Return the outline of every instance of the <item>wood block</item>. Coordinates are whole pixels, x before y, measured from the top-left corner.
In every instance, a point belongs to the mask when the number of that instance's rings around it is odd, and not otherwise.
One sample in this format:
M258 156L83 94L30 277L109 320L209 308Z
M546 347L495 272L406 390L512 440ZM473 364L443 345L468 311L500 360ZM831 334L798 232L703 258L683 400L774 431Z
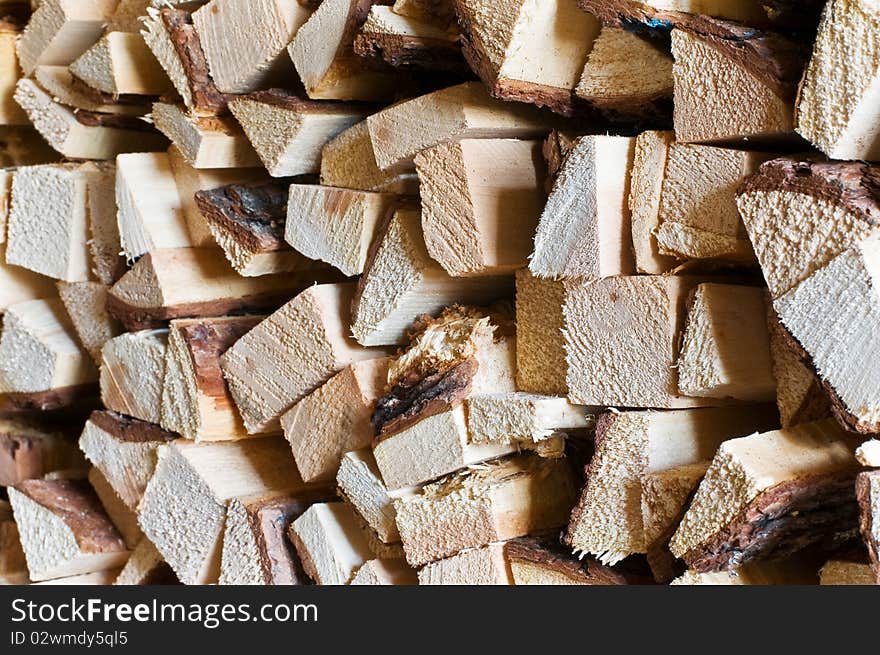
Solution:
M652 41L621 28L603 27L595 39L574 92L576 98L586 102L608 119L643 120L659 120L667 123L671 115L673 91L672 58L668 52Z
M876 584L875 577L870 565L867 561L851 561L847 559L831 559L820 569L820 585L829 586L857 585L862 586Z
M859 474L856 481L856 495L859 503L860 513L860 530L862 538L867 547L872 567L875 577L875 584L880 584L880 470L866 471Z
M321 185L328 186L378 192L396 193L414 195L418 193L418 182L414 166L405 167L405 172L382 171L377 166L367 121L362 121L342 132L323 147L320 160L321 172Z
M413 70L462 75L469 69L461 53L458 30L448 24L440 24L396 13L393 7L373 5L354 42L354 52L359 56L382 61L391 66L403 70Z
M364 276L360 280L352 309L353 320L351 330L358 342L365 345L390 345L402 343L412 322L422 314L434 315L452 303L486 304L511 294L512 278L505 276L469 278L451 278L430 256L425 245L419 211L412 209L404 208L394 212L379 230L367 259Z
M808 356L830 398L834 415L849 429L862 433L880 433L880 389L871 382L880 372L880 359L875 352L877 345L873 336L880 325L880 295L874 281L880 273L880 239L874 238L858 242L800 284L773 303L782 324Z
M285 241L297 251L310 258L327 262L348 276L363 274L367 260L367 256L378 229L391 209L397 197L391 194L351 190L317 185L295 184L290 186L284 235Z
M234 120L228 117L207 116L203 117L186 113L181 106L163 102L157 102L153 104L152 115L156 128L170 139L180 150L187 162L195 168L206 168L211 169L256 167L260 165L260 160L241 128Z
M98 372L88 355L75 341L72 327L59 299L25 301L7 308L4 317L2 335L0 339L0 391L26 393L60 391L73 387L85 389L98 381Z
M162 388L160 424L166 429L177 432L186 438L198 441L223 441L249 437L235 406L222 373L220 362L222 354L265 317L259 316L242 316L204 319L180 319L171 322L165 364L164 383Z
M366 538L358 523L354 510L344 503L320 503L312 506L291 524L289 533L299 555L306 572L313 581L320 585L345 585L350 583L357 570L372 558Z
M684 323L687 299L692 289L704 280L692 277L648 276L623 276L588 282L572 280L565 282L563 338L566 355L568 398L576 404L627 407L679 408L723 404L718 399L686 397L679 392L676 364L680 353L679 339Z
M79 342L88 353L96 364L100 364L102 347L108 341L122 333L122 326L110 316L106 309L108 286L98 282L58 282L58 293L70 320Z
M5 244L0 244L0 315L8 307L21 302L38 299L50 298L55 295L54 285L51 279L25 268L6 263L6 252L7 248ZM0 225L0 230L4 226Z
M661 534L675 526L690 494L699 482L706 466L722 441L776 426L775 408L768 406L751 406L747 412L740 408L687 409L664 412L647 411L603 414L599 419L596 431L596 451L586 471L586 484L573 514L563 541L577 553L589 553L605 564L615 564L632 554L647 553ZM680 474L659 479L655 475L685 466L701 464L702 469L687 477ZM651 504L653 499L663 500L667 508ZM645 509L653 520L647 525L644 520ZM662 487L662 494L656 490L658 482Z
M293 186L283 182L261 182L247 184L230 184L213 190L196 192L195 200L203 219L214 239L238 273L247 277L309 269L315 264L302 254L291 249L283 239L288 208L288 187Z
M349 309L354 290L353 283L311 286L265 320L243 337L221 357L221 366L233 397L249 433L278 429L280 415L348 364L382 355L382 351L361 348L348 337Z
M615 275L627 275L635 272L631 242L631 218L627 200L629 196L629 175L633 162L635 140L629 137L585 136L575 141L561 168L540 219L534 241L534 252L529 263L530 272L539 277L574 277L597 278Z
M798 558L778 561L758 561L750 562L739 569L708 572L698 572L690 569L671 583L672 585L697 586L705 585L722 586L815 585L817 577L815 567L807 567Z
M797 86L803 70L805 53L802 45L771 32L762 33L745 26L708 18L692 22L688 29L673 29L672 34L672 52L676 62L673 68L675 109L674 118L677 141L717 143L787 139L794 130L794 103Z
M179 583L175 574L152 543L144 537L134 550L113 584L126 586L139 585L166 585Z
M295 549L287 534L290 523L301 516L315 501L325 500L327 494L323 492L302 493L235 498L229 501L224 532L219 585L303 585L309 582Z
M524 537L509 541L504 544L504 553L511 571L512 585L600 585L604 586L634 584L641 584L645 582L644 576L631 573L623 566L616 570L603 565L591 557L577 558L557 543L555 539Z
M575 0L561 0L557 2L532 4L521 0L504 0L500 2L489 0L455 0L455 5L462 35L462 50L469 64L488 87L493 96L506 100L513 100L532 103L566 115L573 114L573 94L600 28L595 17L580 10Z
M127 548L133 550L144 537L139 527L136 513L125 504L116 493L99 469L92 467L88 473L88 480L112 523L120 533Z
M549 460L530 455L521 455L429 485L418 494L396 501L397 521L408 562L413 566L420 566L452 555L466 548L473 548L539 531L558 527L564 524L575 498L574 481L566 459Z
M321 99L380 101L391 100L406 82L386 67L375 65L355 53L353 45L359 27L366 19L372 3L359 0L327 0L322 2L305 24L298 30L287 50L310 98Z
M189 11L169 6L149 7L142 23L141 35L183 100L185 106L196 115L213 115L221 113L226 109L226 98L215 86L202 46L200 37L193 24L192 15Z
M30 576L34 582L117 568L124 564L129 554L119 533L106 514L98 498L87 482L72 480L28 480L8 489Z
M396 515L393 500L414 491L410 489L388 491L382 478L372 452L368 447L361 450L349 452L343 455L336 478L338 494L351 504L358 514L382 542L390 544L399 542L400 538L396 523Z
M30 583L25 556L22 549L17 526L15 522L10 504L6 501L0 501L0 585L24 585Z
M332 103L303 100L296 96L280 89L272 89L234 98L229 101L229 108L271 176L280 177L319 172L321 151L325 144L340 133L366 117L370 110L370 106L350 103Z
M66 65L71 63L82 53L99 39L106 23L111 18L118 0L41 0L39 8L32 15L23 32L18 47L19 60L25 75L30 75L39 64Z
M856 443L853 435L845 433L831 419L728 441L721 445L689 508L670 543L670 550L698 572L736 568L752 560L780 558L856 526L858 511L853 487L858 465L852 453ZM772 524L765 519L766 513L772 513Z
M419 584L416 572L406 564L405 559L374 559L366 562L360 567L350 583L352 585L376 585L399 586Z
M77 58L69 67L71 73L91 87L109 95L129 94L155 96L171 94L174 88L161 66L148 47L140 34L120 31L108 31L101 39Z
M149 481L155 469L157 448L175 439L177 435L163 430L156 425L108 411L94 411L90 416L79 439L79 446L92 465L98 469L125 505L132 511L136 511Z
M876 33L880 26L880 13L873 3L862 0L836 0L825 5L818 34L799 94L796 117L796 130L832 159L880 161L880 130L876 127L880 121L880 92L877 87L880 82L880 47L875 40L861 36Z
M373 438L372 413L375 402L384 392L390 358L380 358L354 362L335 375L317 389L303 398L281 416L280 421L290 445L299 471L305 481L335 480L343 454L369 446Z
M0 419L0 486L13 486L25 480L41 478L49 472L70 469L85 469L85 464L74 440L62 433L43 425L39 421L22 418Z
M233 270L219 248L184 248L166 250L155 250L142 257L109 291L108 306L109 312L131 330L160 325L165 321L182 318L221 316L233 313L268 311L280 305L300 290L322 277L319 273L272 275L246 279Z
M796 161L788 159L779 159L763 164L758 172L746 181L737 197L737 205L752 242L773 299L777 299L829 263L834 258L860 239L880 234L880 192L873 191L870 180L880 173L880 167L862 163Z
M465 400L468 435L473 443L519 444L522 448L545 441L560 431L593 427L597 408L573 405L565 398L539 395L521 392L472 395Z
M563 282L535 277L527 270L520 270L516 275L517 389L531 393L549 395L567 395L566 376L567 367L562 333L564 289Z
M242 441L200 444L179 440L160 448L158 463L140 504L139 523L146 536L151 540L184 584L203 584L217 581L220 572L222 536L227 510L227 504L232 498L286 491L294 493L304 488L284 439L269 437Z
M18 105L14 102L13 97L15 86L21 73L16 52L16 43L19 37L20 29L14 22L0 21L0 75L0 125L25 125L29 123L27 117Z
M525 139L543 136L552 126L553 119L532 107L502 103L491 98L478 82L467 82L462 84L437 91L394 105L370 116L367 121L376 162L379 168L385 171L403 172L411 169L414 156L424 149L455 140L469 138L516 138ZM423 116L432 116L431 122L425 125Z
M116 199L116 168L113 162L97 162L81 166L81 170L87 173L86 182L89 239L87 243L92 275L107 286L112 284L126 271L118 222L118 213Z
M773 401L776 397L776 381L773 374L766 315L767 309L765 289L756 287L710 283L698 285L690 303L678 362L679 390L686 395L723 399L730 398L755 402Z
M91 112L117 114L132 116L142 116L150 112L149 98L131 96L117 97L97 91L73 76L67 66L40 65L36 68L33 77L39 87L61 104L72 108Z
M440 560L429 563L418 571L419 585L428 586L463 585L471 586L502 585L514 585L513 578L507 558L505 543L494 543L479 548L469 549Z
M634 159L631 176L628 206L631 212L632 238L636 269L638 273L660 274L675 268L676 262L674 258L661 254L656 236L660 211L663 182L665 178L669 147L674 140L674 133L670 131L647 131L640 134L636 139Z
M110 340L103 346L100 373L101 398L105 406L110 410L155 424L160 423L166 352L168 345L168 329L161 329L125 333Z
M312 13L311 9L297 2L282 2L278 0L214 0L192 13L192 19L216 86L223 93L245 93L269 86L274 80L288 78L293 69L286 55L285 48Z
M182 209L182 199L170 165L169 154L162 152L152 153L135 153L119 155L116 160L116 175L115 190L118 209L118 222L122 248L127 259L132 262L148 252L162 248L187 248L193 246Z
M57 152L70 159L90 159L109 160L122 153L159 151L167 148L167 139L155 130L151 124L134 116L106 114L81 110L75 112L59 103L30 79L22 78L17 84L14 97L45 141Z
M452 276L504 275L525 267L532 248L532 238L546 199L540 185L545 175L540 142L508 139L467 139L443 144L424 150L414 158L420 182L423 233L429 254Z

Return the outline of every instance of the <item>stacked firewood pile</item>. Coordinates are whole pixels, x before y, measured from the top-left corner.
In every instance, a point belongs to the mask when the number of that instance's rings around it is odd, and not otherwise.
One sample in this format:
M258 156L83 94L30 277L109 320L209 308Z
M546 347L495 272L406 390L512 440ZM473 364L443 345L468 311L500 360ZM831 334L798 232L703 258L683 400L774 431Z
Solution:
M880 101L880 7L875 0L384 0L0 0L0 313L0 582L120 584L870 584L880 581L880 415L880 163Z

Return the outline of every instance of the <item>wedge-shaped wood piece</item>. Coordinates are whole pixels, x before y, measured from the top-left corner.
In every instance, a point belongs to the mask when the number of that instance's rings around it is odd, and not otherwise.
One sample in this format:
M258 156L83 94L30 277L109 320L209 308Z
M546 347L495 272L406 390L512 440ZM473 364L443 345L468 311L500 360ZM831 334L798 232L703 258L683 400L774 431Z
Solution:
M107 22L111 17L119 0L48 0L42 2L27 24L18 45L18 54L22 69L26 75L30 75L39 64L68 65L99 39Z
M419 584L417 573L406 563L405 559L374 559L368 561L361 566L351 581L350 585L372 585L399 586Z
M265 317L259 316L231 317L199 319L179 319L171 322L161 399L161 425L166 429L180 433L184 437L198 441L223 441L248 437L228 389L220 367L220 356L245 334L256 326Z
M133 551L113 584L126 586L141 585L167 585L179 583L177 577L152 543L144 537Z
M521 455L429 485L416 495L399 500L396 504L397 520L408 562L415 567L452 555L466 548L473 548L539 531L552 529L564 524L575 498L574 480L566 459L549 460L530 455Z
M94 492L85 480L28 480L9 488L9 494L27 563L30 579L40 581L117 568L124 564L129 554L119 533L111 522Z
M167 147L167 139L155 130L152 125L136 116L105 114L87 111L74 111L57 102L31 79L23 78L16 85L15 100L24 110L36 129L55 151L70 159L112 159L120 153L157 151Z
M98 282L58 282L58 293L69 317L78 340L96 363L100 364L102 347L109 340L121 333L121 325L107 313L106 306L108 286Z
M574 93L577 98L588 103L608 119L645 120L668 122L671 116L673 91L672 58L660 45L621 28L604 26L594 42Z
M241 128L231 117L206 116L202 117L185 112L183 107L165 102L158 102L153 104L152 115L156 128L170 139L180 150L187 162L195 168L217 169L224 168L243 168L260 166L260 160Z
M20 541L18 529L13 516L11 505L6 501L0 501L0 585L24 585L30 583L25 556Z
M790 137L794 128L794 103L797 86L803 72L805 53L802 45L772 32L764 32L739 24L704 18L694 22L686 29L673 29L672 34L672 52L676 62L673 68L675 109L674 116L676 138L683 142L720 142L776 140Z
M639 229L645 233L649 228L656 241L659 254L682 260L715 260L742 265L754 264L754 254L741 218L737 210L735 195L742 182L772 155L693 144L672 143L668 149L665 167L661 173L650 158L642 161L649 169L638 173L646 177L659 171L662 177L661 193L655 214L645 211L639 213L639 220L647 222Z
M373 5L354 42L354 52L361 57L379 59L392 66L399 69L449 73L461 75L469 69L462 55L457 29L451 28L447 23L443 25L396 13L393 7Z
M365 345L391 345L404 342L406 333L413 321L421 314L433 315L452 303L486 304L512 294L513 280L508 276L452 278L430 256L425 245L419 210L403 208L392 214L379 229L367 259L364 275L360 280L352 309L353 320L351 330L358 342Z
M872 567L876 580L876 584L880 584L880 470L861 472L856 481L856 495L859 503L860 513L860 532L868 550Z
M467 139L443 144L421 151L415 159L420 182L423 233L429 254L452 276L474 276L507 274L526 265L532 246L532 240L545 200L541 182L546 175L540 142L508 139Z
M153 55L140 34L120 31L109 31L94 45L77 58L69 67L71 73L94 89L112 95L127 94L155 96L173 93L173 86L161 66Z
M48 298L52 298L55 294L53 281L45 276L28 269L6 263L6 244L0 244L0 315L8 307L17 303L31 300ZM0 225L0 230L4 226Z
M360 347L348 335L349 309L354 292L353 283L312 286L266 319L242 338L221 357L221 366L233 397L249 433L278 429L280 415L340 370L352 363L381 356L383 352Z
M110 411L94 411L89 418L79 439L79 446L93 466L98 469L125 505L132 511L136 510L155 468L157 447L175 439L177 435L166 431L151 423L132 418Z
M537 3L520 0L456 0L455 4L461 30L463 53L471 67L489 88L492 95L501 99L522 101L549 107L560 114L573 114L573 93L600 28L597 18L578 9L576 0L563 0L547 3Z
M119 155L116 160L116 175L115 188L118 211L118 223L123 252L129 261L135 261L141 256L159 248L185 248L193 246L182 209L182 200L172 170L168 154L163 152L151 153L135 153Z
M596 429L596 451L586 471L586 483L563 540L576 552L593 554L606 564L614 564L632 554L648 552L660 530L658 525L662 520L665 531L674 527L682 510L720 444L729 439L774 427L776 419L773 406L755 406L744 412L742 408L712 408L687 410L608 413L601 416ZM703 467L690 480L680 475L660 481L655 474L702 463ZM643 507L643 501L658 498L669 504L669 508ZM647 526L642 515L645 508L655 519ZM656 486L659 481L664 488L658 495Z
M863 433L880 433L880 388L871 382L880 374L880 358L877 341L873 336L880 327L880 294L876 281L880 272L880 239L874 238L856 243L806 280L773 303L782 323L809 358L829 396L835 416L850 429Z
M25 480L40 478L50 472L71 469L85 470L85 464L74 439L35 420L20 418L0 419L0 486L12 486Z
M368 545L366 536L360 526L354 510L344 503L319 503L312 506L290 525L290 538L295 546L306 572L312 580L321 585L344 585L349 584L357 570L373 557Z
M376 162L380 169L399 172L410 170L414 156L424 149L443 143L465 138L520 138L525 139L542 136L553 126L553 119L532 107L503 103L492 99L478 82L467 82L397 104L369 117L367 121ZM432 120L426 126L424 116L431 116Z
M0 125L28 125L28 118L13 99L14 89L20 75L16 45L20 32L19 26L10 21L2 20L0 24L0 69Z
M368 252L378 230L395 202L396 195L330 187L317 185L294 184L290 186L284 234L284 240L297 251L308 257L329 263L346 275L353 276L364 273Z
M856 585L863 586L876 584L876 579L867 558L864 556L864 562L860 559L838 558L829 560L820 571L820 585L827 586L835 586Z
M817 578L815 567L811 566L797 558L792 558L775 561L757 561L751 562L738 569L704 572L689 570L679 577L671 582L672 585L693 586L724 586L815 585Z
M82 167L87 173L87 194L89 239L87 243L90 257L91 269L94 278L107 285L113 284L126 270L126 263L122 251L118 220L118 213L115 195L116 177L116 167L114 162L94 162Z
M52 164L18 168L13 176L11 204L8 219L8 238L6 248L6 262L56 279L68 281L84 281L90 279L89 249L87 244L89 237L88 187L90 179L97 169L89 164Z
M419 585L428 586L464 585L472 586L503 585L514 585L513 578L506 555L506 543L494 543L482 547L464 550L457 554L429 563L418 571Z
M521 392L471 395L465 402L469 438L474 443L511 443L525 445L545 441L559 431L588 428L594 425L596 408L573 405L565 398L539 395Z
M354 40L360 26L366 19L372 3L359 0L327 0L322 2L309 19L299 30L288 48L289 54L310 98L317 99L361 100L371 101L391 100L405 82L388 67L376 64L357 55L354 50Z
M195 444L184 440L178 440L159 449L158 463L140 505L139 523L146 536L151 540L184 584L208 583L217 581L220 571L223 529L227 511L227 504L232 498L287 491L293 493L305 488L297 472L287 444L283 439L270 437L233 442Z
M317 389L299 401L280 418L285 436L289 442L299 471L305 481L335 480L343 454L369 446L373 438L371 419L375 402L382 394L387 381L389 358L380 358L354 362L335 375Z
M773 375L766 316L767 310L765 289L754 287L710 283L698 285L690 303L678 362L679 390L686 395L724 399L731 398L756 402L770 401L776 398L776 381Z
M778 159L762 165L757 174L748 179L737 196L737 204L752 242L773 299L777 299L824 266L858 240L880 234L880 191L873 182L880 173L880 166L854 162L819 162Z
M854 529L857 523L858 507L855 501L854 484L858 466L852 452L857 443L853 435L843 432L833 420L827 420L727 441L721 445L689 508L670 543L670 550L698 572L735 568L754 560L778 558Z
M201 43L201 38L194 27L191 12L170 6L149 7L142 23L141 35L158 62L162 67L187 108L197 115L212 115L220 113L226 108L226 98L215 86Z
M347 128L364 119L369 111L369 106L349 103L316 102L302 99L281 89L272 89L234 98L229 101L229 108L236 119L271 176L280 177L319 172L321 151L325 144Z
M75 78L66 66L57 66L41 65L36 68L33 77L37 84L59 103L72 108L91 112L138 116L149 114L151 98L129 96L117 97L92 89L79 79Z
M220 316L235 313L272 309L280 305L300 290L322 277L319 273L272 275L246 279L233 270L219 248L183 248L166 250L155 250L142 257L109 291L108 310L129 329L140 329L178 318Z
M631 173L628 206L631 212L632 240L636 269L638 273L659 274L675 268L676 262L674 258L661 254L656 236L659 220L663 182L665 178L669 147L674 140L674 133L670 131L645 131L636 138L633 167Z
M413 166L406 167L404 172L383 171L377 166L367 121L365 120L342 132L323 147L320 160L321 172L321 184L327 186L379 192L397 193L414 195L418 193L418 180Z
M103 346L100 370L101 397L104 404L110 410L155 424L160 423L166 352L168 345L168 329L159 329L125 333L110 340Z
M99 469L92 467L88 472L88 482L98 497L107 515L122 537L127 548L133 550L144 537L139 527L136 513L126 505L121 500Z
M875 4L866 0L836 0L826 4L817 37L799 96L797 108L797 131L832 159L880 161L880 92L880 46L875 39L861 37L867 34L875 34L880 27L880 12Z
M3 327L0 339L0 391L21 393L78 391L94 385L98 379L98 372L87 353L76 343L72 326L59 299L25 301L7 308L3 318Z
M213 0L192 14L192 19L210 68L211 75L218 89L224 93L246 93L268 85L274 80L289 78L293 68L284 49L312 13L311 9L298 2L285 2L278 0Z
M565 281L563 337L567 364L566 375L569 400L577 404L628 407L680 408L713 405L726 402L715 399L686 397L679 392L677 371L674 366L678 359L680 334L684 325L687 300L690 293L702 280L694 277L650 276L623 276L593 281Z
M224 532L219 585L300 585L309 583L298 556L287 534L290 523L301 516L314 502L326 499L328 493L321 491L294 494L273 494L231 499L228 505Z
M528 268L538 277L580 277L594 278L635 273L631 241L631 218L628 204L630 171L633 163L635 140L629 137L603 136L586 136L578 139L573 145L562 165L540 219L534 241L534 251Z
M566 376L566 360L562 330L563 316L564 287L562 282L534 277L528 270L521 270L516 273L517 389L531 393L562 396L567 395Z
M382 478L371 450L369 448L347 453L342 457L336 479L337 485L337 493L350 503L380 541L390 544L399 542L400 538L396 523L396 516L393 499L411 493L411 489L388 491Z

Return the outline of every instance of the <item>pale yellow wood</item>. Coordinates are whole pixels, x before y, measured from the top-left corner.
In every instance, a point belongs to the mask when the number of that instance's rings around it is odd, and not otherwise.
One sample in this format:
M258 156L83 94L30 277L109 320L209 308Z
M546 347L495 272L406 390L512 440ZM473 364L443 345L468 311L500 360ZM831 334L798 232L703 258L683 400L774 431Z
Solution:
M568 391L566 384L566 361L562 331L564 291L563 282L536 278L526 269L516 273L517 389L531 393L564 396Z
M0 244L0 315L8 307L17 303L37 299L50 298L56 295L53 283L51 279L27 269L6 263L6 248L5 244Z
M876 580L868 562L855 562L842 559L831 559L820 569L820 585L829 586L860 585L859 586L876 584Z
M110 410L152 423L159 424L161 417L161 403L165 366L165 359L168 342L168 329L138 331L123 334L107 341L102 348L100 384L102 403Z
M11 505L6 501L0 501L0 586L26 584L30 584L24 553L22 549L17 526L13 517Z
M291 524L290 535L299 555L306 573L319 585L345 585L350 583L357 570L372 558L367 539L359 525L354 511L346 503L322 503L314 505Z
M599 408L573 405L566 398L539 395L522 392L504 393L474 394L465 400L468 434L472 443L485 443L518 444L523 447L547 441L561 431L583 429L592 427Z
M20 32L14 24L0 21L0 125L25 125L29 122L26 115L13 99L16 84L21 74L16 51L16 43Z
M352 579L350 585L377 585L394 586L415 585L419 583L416 571L409 567L404 559L373 559L363 564Z
M162 68L147 46L141 34L121 31L109 31L101 39L70 64L69 69L71 73L91 87L107 94L165 95L173 92L173 86Z
M430 563L418 572L419 584L427 586L442 585L514 585L513 575L506 557L505 545L499 543L468 550L444 559Z
M880 440L876 439L869 439L860 445L856 452L856 457L863 466L875 468L880 468Z
M173 577L168 566L156 548L147 538L143 538L132 552L128 560L112 584L116 585L127 586L161 583L170 583ZM159 576L159 581L155 579Z
M401 490L389 490L385 485L371 449L367 448L347 453L342 457L336 479L338 493L351 504L363 520L382 542L391 544L400 542L400 537L396 523L396 513L394 508L393 499L402 497L413 492L415 488L408 488Z
M797 559L787 560L749 563L740 568L735 570L700 573L690 570L671 582L672 585L693 586L746 586L757 585L761 586L778 585L816 585L816 570L808 564Z
M124 503L99 469L92 467L88 473L88 480L113 525L119 532L127 548L132 551L144 537L138 525L136 513Z
M137 116L146 115L150 110L150 105L147 98L142 102L136 102L134 98L116 99L109 95L99 93L89 88L82 82L75 79L66 66L57 66L41 65L36 68L33 76L38 85L61 104L77 109L102 113Z
M675 267L676 263L675 259L660 253L656 235L659 224L660 209L663 183L665 179L669 148L674 139L674 133L667 131L647 131L640 134L636 140L628 204L631 214L633 248L637 273L661 274Z
M102 347L107 341L120 334L122 329L118 322L109 315L106 309L108 286L101 282L57 282L57 290L79 342L97 364L100 364Z

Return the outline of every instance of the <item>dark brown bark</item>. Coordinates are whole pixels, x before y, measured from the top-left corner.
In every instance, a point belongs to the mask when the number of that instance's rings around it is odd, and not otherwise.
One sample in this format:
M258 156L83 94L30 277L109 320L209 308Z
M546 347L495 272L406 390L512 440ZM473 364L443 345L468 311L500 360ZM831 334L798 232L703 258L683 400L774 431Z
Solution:
M121 441L133 443L156 442L165 443L179 438L178 434L163 429L155 424L133 418L111 411L94 411L88 419L99 428Z
M860 473L856 481L856 494L860 511L859 526L862 538L867 548L872 570L875 575L878 584L880 584L880 542L876 537L878 530L877 522L880 521L880 507L876 507L872 501L870 488L872 481L875 485L880 484L880 470L873 470Z

